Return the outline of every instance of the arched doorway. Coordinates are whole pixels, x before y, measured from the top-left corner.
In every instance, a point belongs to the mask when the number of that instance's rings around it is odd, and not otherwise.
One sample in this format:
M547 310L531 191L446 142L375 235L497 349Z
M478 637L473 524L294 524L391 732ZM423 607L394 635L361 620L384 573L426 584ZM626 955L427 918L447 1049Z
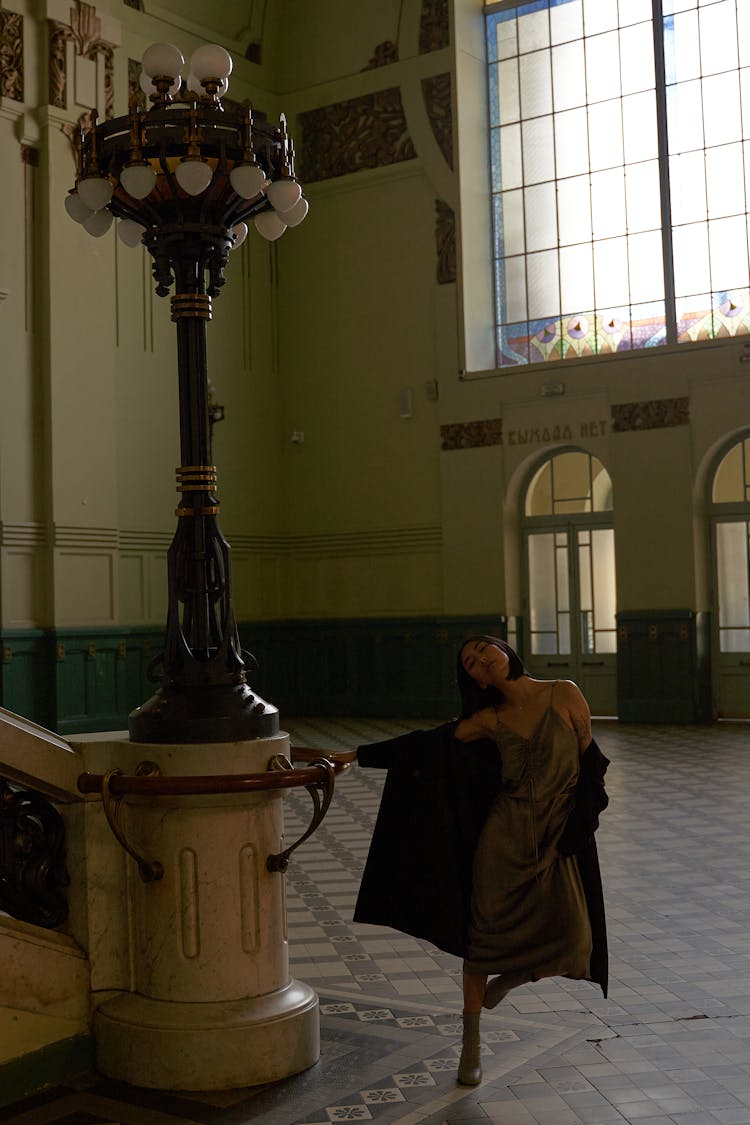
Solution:
M594 714L615 715L617 710L616 673L616 599L612 485L608 472L597 458L582 450L567 450L548 458L533 474L525 491L522 520L525 582L525 662L531 674L546 678L570 678L580 685Z
M712 479L710 505L714 583L713 647L714 692L718 717L750 717L750 434L736 441L721 457Z

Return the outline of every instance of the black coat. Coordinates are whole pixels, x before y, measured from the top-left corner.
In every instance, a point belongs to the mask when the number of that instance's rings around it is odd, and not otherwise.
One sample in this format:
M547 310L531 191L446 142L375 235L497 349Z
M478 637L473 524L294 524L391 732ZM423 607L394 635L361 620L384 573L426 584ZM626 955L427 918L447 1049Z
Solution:
M406 735L357 748L359 765L389 770L354 913L354 921L387 926L426 940L445 951L464 958L470 910L473 856L485 818L501 784L500 756L491 740L462 743L454 738L455 720L431 730L417 730ZM593 834L598 824L598 814L608 804L603 781L608 762L593 740L582 756L575 805L560 843L564 854L577 854L592 930L591 978L607 992L607 941L602 886Z

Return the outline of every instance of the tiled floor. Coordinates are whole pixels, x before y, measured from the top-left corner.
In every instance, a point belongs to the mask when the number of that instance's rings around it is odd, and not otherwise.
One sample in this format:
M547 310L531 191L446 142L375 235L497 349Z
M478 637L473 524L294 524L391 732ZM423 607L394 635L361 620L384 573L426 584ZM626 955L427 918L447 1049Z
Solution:
M723 724L711 727L646 727L599 723L594 733L612 761L607 781L611 799L598 836L609 922L611 986L609 1000L584 981L549 980L517 990L499 1008L483 1017L484 1084L474 1090L456 1087L455 1076L460 1030L460 962L425 943L379 928L352 925L350 917L383 781L381 772L354 768L339 779L333 804L321 829L294 854L287 878L293 974L317 988L321 1002L322 1058L315 1068L282 1083L224 1094L180 1095L132 1089L95 1076L0 1113L0 1120L37 1125L151 1125L196 1122L208 1125L284 1125L360 1121L470 1125L593 1125L632 1122L642 1125L750 1125L750 724ZM287 723L296 744L344 748L410 728L394 721L299 721ZM287 797L288 836L310 820L305 792Z

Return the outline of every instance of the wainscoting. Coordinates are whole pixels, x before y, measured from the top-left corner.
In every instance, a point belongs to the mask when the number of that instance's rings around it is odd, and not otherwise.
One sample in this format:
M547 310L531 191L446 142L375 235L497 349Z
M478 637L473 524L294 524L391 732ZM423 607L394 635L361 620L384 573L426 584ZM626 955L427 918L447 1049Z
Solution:
M711 711L708 614L679 609L656 611L631 611L618 613L618 712L620 721L680 723L711 721Z
M248 657L249 683L284 715L313 715L447 718L457 713L458 705L454 663L462 639L474 631L506 636L506 621L502 617L465 617L266 621L239 624L243 648L256 657L257 671ZM0 704L64 735L126 728L129 711L149 698L155 688L148 678L148 667L163 645L163 628L111 628L8 631L1 632Z

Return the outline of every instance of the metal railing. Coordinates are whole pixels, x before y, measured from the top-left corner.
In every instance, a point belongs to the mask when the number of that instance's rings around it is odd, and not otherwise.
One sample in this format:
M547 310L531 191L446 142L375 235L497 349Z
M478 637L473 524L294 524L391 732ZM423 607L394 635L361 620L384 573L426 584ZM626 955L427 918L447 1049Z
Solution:
M335 775L348 768L354 759L351 753L337 754L292 747L292 759L310 763L305 768L297 769L285 755L277 754L271 757L266 772L245 774L164 776L156 763L147 760L138 764L134 775L125 775L116 767L103 774L84 772L78 778L78 789L82 794L100 794L105 816L113 833L123 848L136 862L143 882L159 881L165 874L160 860L143 857L130 843L121 824L122 801L126 798L148 797L153 798L261 793L276 790L305 787L313 800L313 817L306 831L297 841L283 851L267 856L266 867L270 872L283 872L287 870L291 853L313 834L324 818L332 800L335 784Z

